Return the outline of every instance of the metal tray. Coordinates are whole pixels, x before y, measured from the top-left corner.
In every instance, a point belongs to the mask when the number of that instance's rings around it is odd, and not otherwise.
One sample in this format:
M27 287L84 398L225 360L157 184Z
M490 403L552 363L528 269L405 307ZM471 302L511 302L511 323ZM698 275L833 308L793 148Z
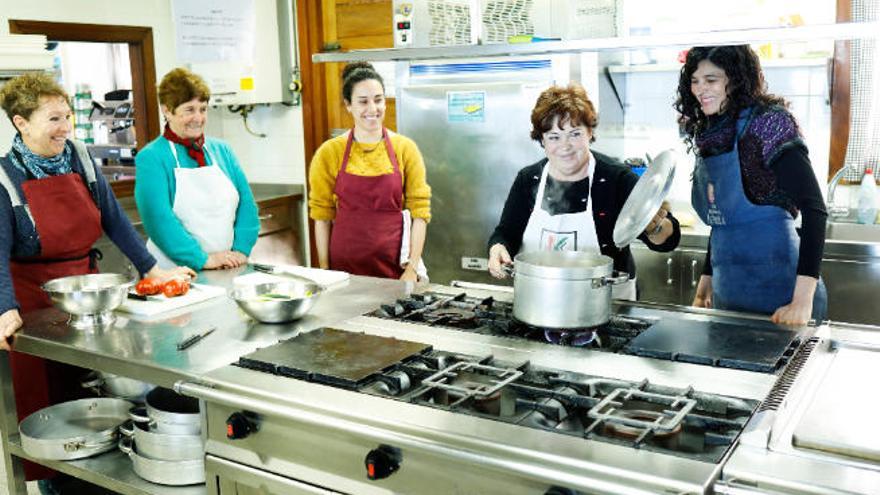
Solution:
M91 398L66 402L47 407L33 413L23 420L19 425L23 451L36 458L58 460L69 460L87 457L111 450L116 447L117 428L128 419L128 412L134 405L126 400L111 398Z
M668 194L673 182L676 161L675 154L672 150L666 150L659 154L650 164L630 193L617 219L613 233L613 240L615 245L620 248L629 245L644 231Z
M430 351L431 345L329 328L321 328L298 336L269 347L258 350L239 359L238 366L291 377L353 389L361 385L374 375L415 355Z
M647 357L768 373L774 372L791 357L801 342L800 333L768 323L755 322L749 325L716 321L670 319L657 322L627 344L623 351L627 353Z

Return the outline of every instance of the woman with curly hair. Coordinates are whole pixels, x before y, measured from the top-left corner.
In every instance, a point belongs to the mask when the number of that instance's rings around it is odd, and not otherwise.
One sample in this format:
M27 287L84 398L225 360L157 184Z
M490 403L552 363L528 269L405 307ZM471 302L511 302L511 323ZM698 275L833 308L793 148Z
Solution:
M797 123L782 98L768 93L759 60L749 46L692 47L681 70L675 108L680 114L678 121L688 146L697 156L693 178L692 203L699 216L711 229L706 260L693 305L768 314L775 323L804 324L811 318L823 320L827 310L827 295L819 274L824 244L826 213L820 189ZM800 212L802 216L802 230L797 232L794 221Z
M547 157L520 170L512 185L498 224L489 241L489 272L496 278L506 277L503 267L512 263L511 253L538 250L569 250L598 252L613 259L614 269L630 273L630 283L613 286L613 298L636 300L635 265L629 246L617 248L612 240L615 223L638 178L634 172L613 158L591 150L590 145L594 140L599 117L583 86L573 83L567 86L552 86L539 95L531 115L531 138L542 146ZM673 251L680 240L679 225L665 202L639 238L650 249L656 251Z

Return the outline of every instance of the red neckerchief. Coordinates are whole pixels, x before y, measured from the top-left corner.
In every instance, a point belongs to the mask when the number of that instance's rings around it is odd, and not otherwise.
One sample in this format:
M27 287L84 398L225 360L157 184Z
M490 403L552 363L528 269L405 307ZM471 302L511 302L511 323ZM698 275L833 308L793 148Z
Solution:
M165 138L173 143L180 144L186 148L188 155L198 163L200 167L206 166L204 147L205 137L202 135L195 139L183 139L171 130L169 126L166 124L163 134Z

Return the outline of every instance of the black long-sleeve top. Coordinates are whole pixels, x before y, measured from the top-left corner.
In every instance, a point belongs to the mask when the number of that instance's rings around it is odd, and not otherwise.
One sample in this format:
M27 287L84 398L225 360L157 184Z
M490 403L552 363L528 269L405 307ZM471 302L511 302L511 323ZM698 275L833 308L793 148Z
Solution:
M639 177L627 167L612 158L595 151L591 151L597 163L591 177L571 182L557 181L548 176L542 208L553 215L585 212L589 196L600 252L614 260L614 270L628 272L631 277L635 277L635 264L629 247L617 248L613 242L613 229L623 206ZM549 161L545 158L520 170L511 187L502 211L501 218L489 240L488 248L501 242L513 256L519 251L528 221L534 207L543 167ZM679 245L681 233L678 221L670 214L669 218L673 225L673 234L661 245L652 244L644 232L638 237L651 250L665 252L671 251Z

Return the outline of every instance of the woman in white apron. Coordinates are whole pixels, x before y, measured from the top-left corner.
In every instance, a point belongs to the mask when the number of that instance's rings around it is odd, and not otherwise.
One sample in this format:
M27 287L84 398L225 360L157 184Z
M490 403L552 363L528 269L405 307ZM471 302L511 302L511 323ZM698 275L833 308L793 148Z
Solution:
M612 241L613 229L621 209L638 179L637 175L628 168L608 157L590 150L590 143L595 140L594 132L598 119L593 105L580 85L573 83L566 87L552 86L540 95L532 112L532 136L544 149L547 158L520 170L511 188L498 225L489 240L489 271L495 278L506 278L504 266L512 263L511 253L539 250L566 250L593 251L613 258L615 270L630 273L630 282L613 287L613 298L636 300L635 267L629 247L617 248ZM664 203L639 239L654 251L670 251L677 247L680 237L679 224Z
M210 91L202 79L188 70L179 68L173 70L164 77L159 87L160 104L167 123L162 135L147 145L136 157L135 199L149 239L147 247L162 266L183 265L199 270L204 269L233 268L245 264L260 231L257 208L245 176L229 146L224 142L204 137Z

